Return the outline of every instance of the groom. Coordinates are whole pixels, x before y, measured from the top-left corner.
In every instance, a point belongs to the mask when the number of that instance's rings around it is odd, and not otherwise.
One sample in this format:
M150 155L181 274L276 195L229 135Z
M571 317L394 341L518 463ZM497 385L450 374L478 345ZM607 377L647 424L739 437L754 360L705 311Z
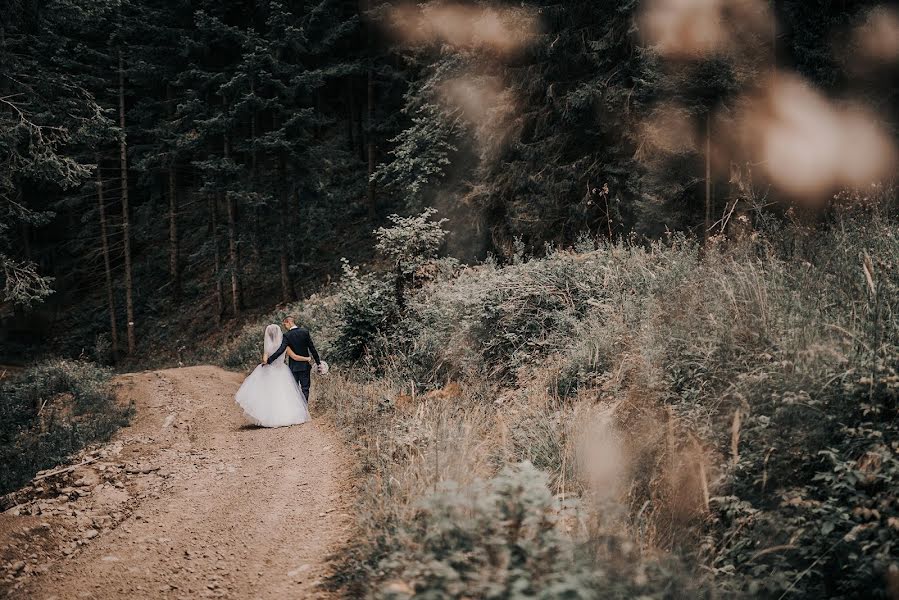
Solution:
M282 323L286 331L280 348L268 358L267 364L271 364L289 347L297 354L305 357L312 356L318 368L320 360L308 330L296 326L294 316L286 316ZM301 388L307 402L309 402L310 381L311 365L307 362L296 361L289 358L289 367L295 379Z

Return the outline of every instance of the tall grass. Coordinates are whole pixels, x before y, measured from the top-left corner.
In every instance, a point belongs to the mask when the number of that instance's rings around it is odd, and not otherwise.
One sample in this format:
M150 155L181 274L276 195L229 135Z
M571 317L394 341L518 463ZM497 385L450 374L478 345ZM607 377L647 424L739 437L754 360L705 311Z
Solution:
M895 556L899 514L894 497L899 486L897 415L899 348L899 239L894 221L867 216L842 220L814 232L789 230L703 248L678 236L648 245L623 242L590 249L551 252L544 258L440 271L406 290L403 306L375 312L368 305L386 283L375 274L334 295L329 347L338 354L342 331L370 331L369 339L351 338L362 358L321 384L318 395L360 456L360 534L334 580L355 596L396 597L677 597L711 595L766 597L886 597L899 580ZM524 516L554 515L531 530ZM546 562L546 571L520 576L536 562ZM367 295L365 280L378 289Z

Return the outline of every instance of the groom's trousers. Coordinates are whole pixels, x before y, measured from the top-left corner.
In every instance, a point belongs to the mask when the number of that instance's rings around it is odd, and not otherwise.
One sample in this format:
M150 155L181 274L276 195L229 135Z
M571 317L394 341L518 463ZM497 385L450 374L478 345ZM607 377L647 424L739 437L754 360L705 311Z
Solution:
M308 403L310 399L309 397L311 381L311 369L302 370L292 371L293 376L301 388L307 403Z

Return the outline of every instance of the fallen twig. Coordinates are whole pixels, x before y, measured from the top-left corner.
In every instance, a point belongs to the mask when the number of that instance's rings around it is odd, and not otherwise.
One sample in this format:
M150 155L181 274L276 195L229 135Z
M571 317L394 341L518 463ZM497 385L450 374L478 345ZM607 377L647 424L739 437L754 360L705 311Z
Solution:
M64 473L75 470L79 467L90 464L95 462L100 459L96 457L84 461L78 464L54 470L35 477L32 481L37 481L59 474Z

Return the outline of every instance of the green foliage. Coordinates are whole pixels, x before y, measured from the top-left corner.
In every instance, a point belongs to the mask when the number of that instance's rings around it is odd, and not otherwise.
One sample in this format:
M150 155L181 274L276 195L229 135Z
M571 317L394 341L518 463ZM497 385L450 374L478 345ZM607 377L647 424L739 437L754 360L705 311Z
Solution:
M802 252L811 261L802 268L783 265L756 272L745 283L727 292L741 307L740 318L714 325L718 344L706 344L704 368L688 376L695 383L680 394L694 396L689 403L708 404L708 396L718 394L725 403L714 412L729 418L737 408L744 414L740 431L739 460L734 464L717 512L720 544L708 553L726 588L775 597L788 593L797 597L889 597L884 582L895 558L898 509L894 501L899 466L896 459L898 432L893 418L899 397L895 357L899 356L899 331L897 327L899 272L895 259L899 244L892 224L868 218L842 222L841 227ZM689 348L681 361L697 362L696 353ZM696 391L696 380L704 381L708 389Z
M375 233L377 239L376 250L394 265L397 273L402 276L411 276L423 265L436 259L447 233L442 226L448 219L436 221L431 218L437 211L431 207L418 215L404 217L395 214L388 217L393 225L389 227L381 227Z
M399 535L409 539L381 564L384 569L411 587L415 593L407 595L423 598L504 597L535 594L540 590L546 593L570 577L570 583L578 583L569 548L565 548L555 525L558 518L558 509L546 484L545 476L527 463L515 469L509 468L489 482L476 482L464 489L448 481L441 491L424 499L412 521L405 524ZM384 594L397 597L401 594Z
M493 468L485 464L484 445L495 443L496 431L490 427L494 412L484 406L485 398L455 398L446 404L425 399L411 410L392 404L400 389L384 379L361 384L356 376L345 371L321 382L322 406L359 452L359 536L341 558L340 567L328 585L340 585L349 596L389 598L568 598L635 597L658 598L707 597L701 581L690 581L675 560L643 560L636 545L610 531L595 537L582 530L590 515L586 506L554 496L547 474L512 454ZM521 430L536 426L537 413L520 419Z
M640 47L640 1L497 3L496 9L536 13L539 31L519 53L425 43L397 49L378 29L392 5L379 3L370 10L347 0L302 0L256 3L173 0L54 0L20 5L3 23L2 59L7 76L0 84L0 157L8 167L0 177L0 258L6 305L51 302L47 314L66 314L73 323L64 351L76 355L108 326L99 233L98 188L103 186L112 266L122 264L119 140L126 140L137 336L158 349L206 336L218 319L192 319L183 306L198 306L218 317L230 303L218 301L217 285L235 275L244 309L267 311L273 296L286 303L337 272L341 255L357 260L369 250L370 233L383 216L403 208L412 214L432 204L453 220L452 251L465 260L481 260L489 252L511 257L517 239L532 253L541 253L547 242L565 247L582 235L617 238L633 229L661 237L665 228L695 230L700 222L701 149L667 152L655 147L641 125L671 104L680 105L689 123L700 125L711 107L732 113L733 98L762 74L723 55L700 61L664 62L651 48ZM855 24L873 1L844 4L788 0L772 5L784 27L777 35L778 69L794 69L837 96L845 76L829 45L840 30ZM480 120L446 97L447 85L461 80L501 101L476 102L490 113ZM893 113L893 89L878 94L855 81L852 93ZM114 312L121 312L124 271L112 268ZM119 76L123 81L124 131L118 128ZM715 188L720 204L730 183L718 179ZM93 181L91 164L98 163L100 186ZM62 293L46 297L56 284Z
M562 5L545 1L526 4L540 15L540 33L521 52L504 54L484 51L478 48L449 49L427 44L414 48L411 57L418 73L405 97L404 111L413 117L399 136L397 150L380 170L433 205L440 196L464 198L456 213L448 213L467 243L475 241L470 233L482 226L490 232L492 249L504 254L515 238L520 236L531 249L540 249L544 242L569 243L585 230L596 233L601 223L606 236L610 216L615 235L630 229L623 199L633 197L637 181L632 147L623 133L627 131L626 116L640 109L643 99L632 91L642 57L635 49L631 33L638 2L610 3L585 2ZM442 97L445 86L459 79L494 94L498 109L481 121L469 118L465 110ZM610 187L609 210L584 197L584 189L599 188L606 182ZM423 141L425 132L433 136L433 146ZM412 157L411 151L422 146L426 149ZM515 3L498 3L508 9Z
M672 598L688 591L679 583L662 576L651 567L652 579L622 570L612 572L591 566L570 538L560 531L559 522L576 517L577 510L570 502L562 507L549 491L546 475L528 463L507 467L490 481L476 481L464 488L448 481L441 489L421 501L414 516L400 527L398 546L380 565L389 581L375 596L381 598L508 598L573 599L604 598Z
M12 9L2 23L0 58L4 66L0 87L0 161L4 166L0 176L0 302L29 307L49 296L52 279L38 272L36 263L21 251L20 228L45 226L55 215L45 203L31 202L24 196L24 190L32 186L41 186L58 191L74 188L91 174L91 165L73 155L75 147L105 125L105 120L94 98L85 85L53 60L54 36L49 32L55 25L53 18L42 11L30 11Z
M54 279L40 275L35 264L27 261L18 261L0 253L0 268L3 274L3 302L10 302L29 309L34 304L39 303L52 293L51 286Z
M767 597L791 593L799 597L889 598L884 580L894 563L896 551L896 522L895 491L899 485L899 467L895 446L899 433L895 426L868 423L859 426L838 428L824 443L833 445L810 457L814 476L803 475L791 485L784 485L766 497L739 480L742 497L754 498L758 506L746 502L738 503L731 497L717 499L722 539L735 536L715 557L714 566L721 575L721 587ZM750 450L740 461L740 470L758 475L762 458ZM750 572L744 572L738 566L749 561L754 565Z
M124 284L119 140L125 139L128 168L134 316L139 343L159 355L206 336L232 304L217 301L217 285L236 275L240 310L268 311L273 297L288 303L339 271L341 255L356 259L381 217L403 205L378 189L372 216L366 198L369 141L379 152L396 133L395 109L405 87L390 53L374 57L363 33L364 9L357 3L333 0L250 3L173 0L123 0L119 2L52 0L13 10L3 23L1 57L6 77L0 83L0 156L8 167L0 177L0 288L3 313L18 309L6 300L32 306L47 296L51 276L62 288L44 312L32 313L29 330L53 331L53 323L37 324L64 312L70 323L62 352L74 356L93 344L98 332L110 330L100 233L99 190L103 193L114 303L119 332L124 331ZM368 66L373 69L373 105L368 112ZM120 75L125 129L118 130ZM213 317L202 320L184 306L201 307Z
M360 274L359 268L350 266L345 260L343 266L344 270L338 294L339 301L337 313L339 332L335 341L336 355L345 360L356 360L365 355L370 348L382 340L395 316L396 310L395 298L390 283L372 273Z
M446 176L446 171L451 164L451 157L458 149L453 140L457 130L454 121L444 118L439 108L431 103L416 108L411 120L411 124L395 138L389 141L396 145L390 152L392 158L381 165L374 175L378 182L383 184L403 195L409 208L413 210L423 203L425 193L430 186L438 185Z
M624 308L634 296L640 297L687 273L696 261L696 247L680 238L674 238L668 244L656 243L648 250L625 243L603 245L600 250L579 254L566 251L552 251L546 258L497 268L489 264L463 270L453 277L426 286L409 301L407 314L400 325L408 343L393 346L405 356L399 363L409 365L417 380L427 381L439 368L446 374L480 370L499 380L510 381L543 363L555 353L568 350L580 353L584 360L600 360L589 368L593 374L614 355L612 349L583 348L585 338L580 334L597 320L603 323L620 308ZM574 389L580 384L569 376L579 367L570 362L566 368L569 389Z
M0 494L17 488L27 481L39 470L57 465L88 444L106 440L120 427L128 423L132 408L117 404L110 380L111 372L92 363L57 359L38 364L26 370L19 376L0 383Z
M221 362L227 367L237 369L248 368L253 365L259 364L262 358L263 350L263 334L265 325L252 324L243 328L229 345Z
M343 260L343 274L338 293L337 315L339 332L334 342L337 355L346 360L356 360L377 348L387 354L391 353L387 339L391 336L400 316L405 310L407 297L414 289L414 285L431 277L442 269L453 270L454 264L442 264L436 259L447 232L442 227L446 220L431 220L436 211L429 208L419 215L408 217L393 215L389 217L394 226L380 228L375 232L378 252L392 265L387 273L361 273L359 268L351 266L348 261Z

